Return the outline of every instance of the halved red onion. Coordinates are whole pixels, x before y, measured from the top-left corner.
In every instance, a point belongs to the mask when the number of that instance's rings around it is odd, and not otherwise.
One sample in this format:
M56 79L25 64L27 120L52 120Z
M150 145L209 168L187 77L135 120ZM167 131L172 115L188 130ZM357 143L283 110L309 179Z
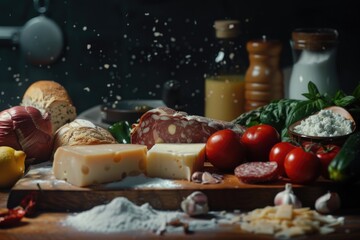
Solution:
M36 108L28 106L16 106L0 112L0 146L8 146L17 150L21 150L25 152L27 156L27 160L35 159L35 162L40 162L48 160L52 151L53 137L50 116L47 112L43 116L40 111Z

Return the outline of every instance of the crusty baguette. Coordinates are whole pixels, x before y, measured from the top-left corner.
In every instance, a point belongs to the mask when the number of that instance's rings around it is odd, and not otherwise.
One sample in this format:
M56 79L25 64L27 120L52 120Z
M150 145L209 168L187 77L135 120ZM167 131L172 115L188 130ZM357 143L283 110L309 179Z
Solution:
M102 144L117 143L113 136L112 136L110 132L105 129L95 125L91 122L87 120L81 119L75 119L75 120L59 128L55 134L54 139L53 152L55 152L58 147L67 145L71 146L76 145L87 145Z
M73 106L72 101L65 88L61 85L54 81L42 80L36 82L29 86L24 95L22 101L21 105L26 106L30 106L38 108L42 113L47 112L49 113L51 118L52 128L53 133L63 125L72 121L76 118L77 114L76 112L76 108Z

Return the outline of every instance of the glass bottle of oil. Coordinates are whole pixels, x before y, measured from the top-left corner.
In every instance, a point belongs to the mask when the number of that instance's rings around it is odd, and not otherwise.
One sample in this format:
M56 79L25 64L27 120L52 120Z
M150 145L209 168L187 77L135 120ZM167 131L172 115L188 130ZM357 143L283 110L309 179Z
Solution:
M230 121L234 119L244 112L244 75L246 68L245 68L242 56L242 47L239 39L240 31L240 22L236 20L217 20L214 24L217 42L217 51L215 56L215 60L211 65L211 70L205 77L205 116L210 118L227 121Z

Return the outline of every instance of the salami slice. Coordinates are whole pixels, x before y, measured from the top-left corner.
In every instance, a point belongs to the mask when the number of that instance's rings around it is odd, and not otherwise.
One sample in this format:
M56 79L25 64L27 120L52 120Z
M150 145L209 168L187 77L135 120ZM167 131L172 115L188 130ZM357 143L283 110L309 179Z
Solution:
M224 129L231 129L241 136L245 130L243 126L229 122L220 121L200 116L190 115L184 112L180 112L166 107L160 107L148 111L142 115L138 124L134 124L131 134L131 143L136 144L144 144L150 149L155 143L206 143L207 139L216 131Z
M278 174L278 166L276 162L247 162L249 163L244 163L235 168L234 172L237 178L238 177L242 182L247 183L252 183L265 182L272 181L278 179L279 175Z

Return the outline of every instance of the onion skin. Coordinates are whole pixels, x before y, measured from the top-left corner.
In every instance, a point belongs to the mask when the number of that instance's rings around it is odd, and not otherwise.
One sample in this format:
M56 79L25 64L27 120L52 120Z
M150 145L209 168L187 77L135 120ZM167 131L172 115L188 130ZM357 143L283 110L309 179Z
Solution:
M27 156L27 164L33 159L35 163L47 161L51 155L53 142L52 127L50 119L50 115L46 112L43 116L38 109L30 106L16 106L0 112L0 146L8 146L17 150L21 150L25 152Z

